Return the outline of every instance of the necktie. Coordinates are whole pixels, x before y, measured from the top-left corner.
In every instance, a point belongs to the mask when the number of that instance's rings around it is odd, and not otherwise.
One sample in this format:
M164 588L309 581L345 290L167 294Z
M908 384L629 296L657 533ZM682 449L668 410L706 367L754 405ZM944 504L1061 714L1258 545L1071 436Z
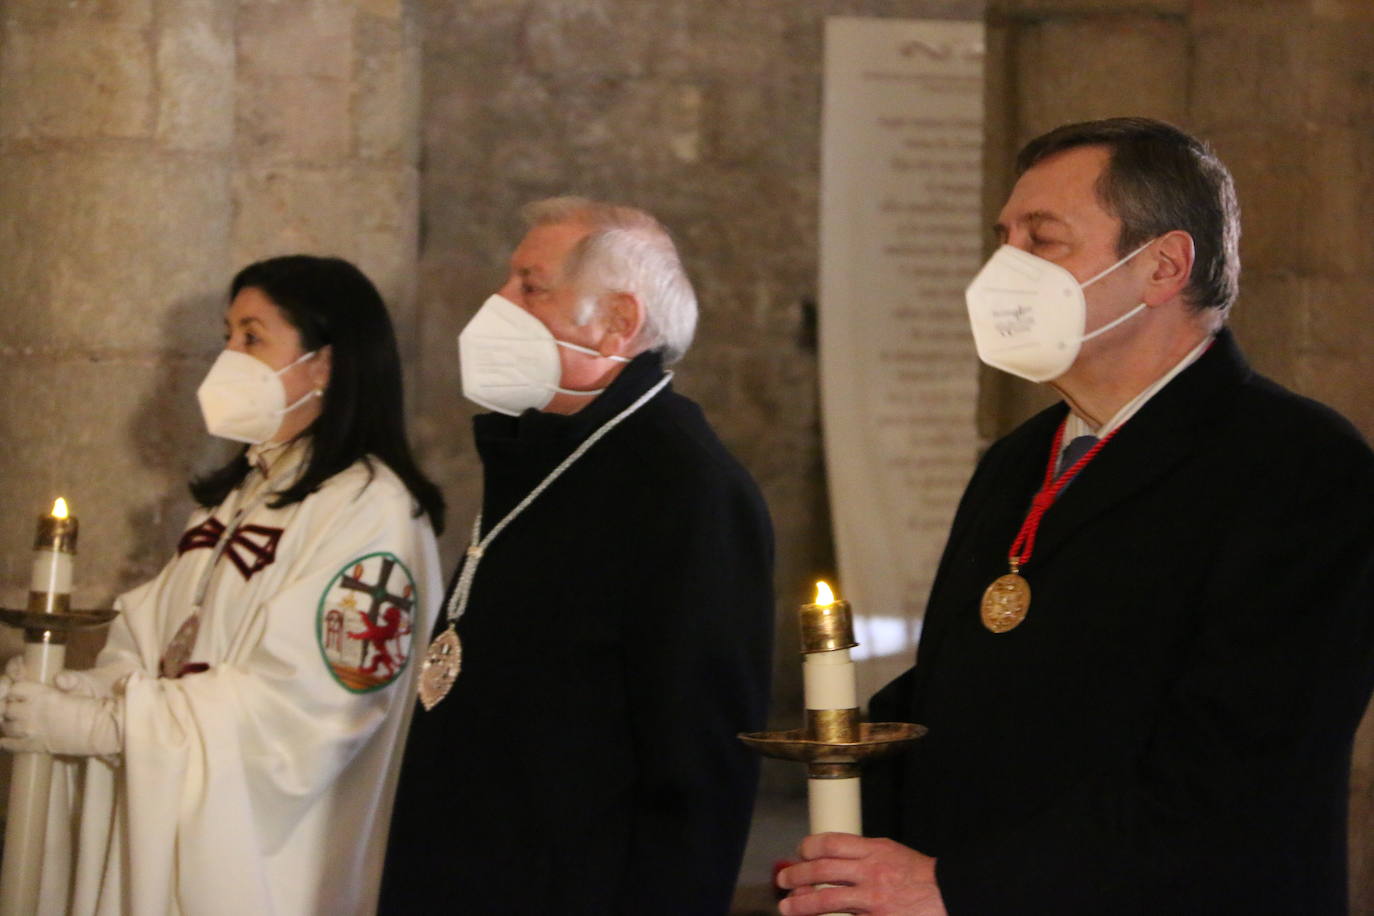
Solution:
M1062 450L1060 460L1056 470L1056 476L1060 475L1074 464L1081 458L1099 441L1097 436L1084 435L1073 438Z

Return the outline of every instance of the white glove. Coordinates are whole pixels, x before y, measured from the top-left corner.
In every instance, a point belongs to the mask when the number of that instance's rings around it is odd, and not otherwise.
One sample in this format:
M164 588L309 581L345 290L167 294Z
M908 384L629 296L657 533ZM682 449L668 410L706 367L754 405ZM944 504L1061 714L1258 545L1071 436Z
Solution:
M22 679L23 675L15 672L22 672L24 668L22 655L12 657L6 665L5 674L0 677L0 701L5 700L16 680Z
M77 695L91 697L112 696L112 684L103 679L95 677L95 671L75 671L63 669L54 677L54 686L65 692ZM5 673L0 678L0 700L4 699L9 693L11 687L17 682L32 679L27 671L24 656L20 654L10 658L5 667Z
M83 696L31 681L25 680L12 683L4 700L3 732L6 737L0 740L0 749L16 752L39 752L83 756L115 755L122 750L120 710L121 701L112 698Z

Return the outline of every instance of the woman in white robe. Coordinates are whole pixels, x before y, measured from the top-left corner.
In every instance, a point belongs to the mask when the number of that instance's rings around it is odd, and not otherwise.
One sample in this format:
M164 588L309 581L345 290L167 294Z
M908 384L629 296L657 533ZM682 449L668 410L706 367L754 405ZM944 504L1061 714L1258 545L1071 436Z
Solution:
M251 264L234 279L225 318L227 344L198 393L209 431L246 444L230 464L191 485L202 508L194 513L172 559L154 580L121 596L107 644L91 671L64 673L51 688L27 679L20 659L0 679L5 749L54 752L67 778L55 778L40 909L43 914L360 914L373 912L401 744L413 705L416 649L431 628L441 591L433 529L441 526L443 498L412 461L404 432L399 358L390 321L377 290L355 267L337 259L292 256Z

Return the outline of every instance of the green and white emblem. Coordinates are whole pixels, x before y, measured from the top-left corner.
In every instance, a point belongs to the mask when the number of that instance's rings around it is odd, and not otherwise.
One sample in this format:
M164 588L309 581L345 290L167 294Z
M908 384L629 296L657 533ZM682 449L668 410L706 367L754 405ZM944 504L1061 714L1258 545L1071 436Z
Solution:
M411 571L391 553L380 552L363 556L345 565L335 576L322 594L317 613L317 638L325 661L336 680L348 690L361 693L380 689L395 680L404 669L410 655L417 590Z

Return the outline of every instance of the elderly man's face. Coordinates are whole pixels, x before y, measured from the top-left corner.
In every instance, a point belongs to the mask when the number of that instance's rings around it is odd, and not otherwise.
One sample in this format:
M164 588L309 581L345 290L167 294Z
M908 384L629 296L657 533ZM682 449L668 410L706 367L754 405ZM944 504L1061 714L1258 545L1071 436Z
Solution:
M1020 176L999 216L996 231L1000 241L1065 267L1082 283L1118 261L1116 243L1121 227L1121 221L1106 211L1096 196L1095 184L1109 160L1109 152L1102 146L1070 148L1039 163ZM1131 269L1132 261L1085 290L1087 305L1086 331L1091 332L1136 305L1139 280Z
M530 230L511 256L509 277L498 292L539 319L558 340L596 349L605 333L602 321L596 315L585 325L576 325L577 293L567 281L564 269L569 253L590 230L585 224L574 222L536 226ZM561 387L576 390L591 390L601 387L608 367L604 360L564 348L559 348L562 370ZM571 413L585 405L590 399L558 394L544 410L552 412Z

